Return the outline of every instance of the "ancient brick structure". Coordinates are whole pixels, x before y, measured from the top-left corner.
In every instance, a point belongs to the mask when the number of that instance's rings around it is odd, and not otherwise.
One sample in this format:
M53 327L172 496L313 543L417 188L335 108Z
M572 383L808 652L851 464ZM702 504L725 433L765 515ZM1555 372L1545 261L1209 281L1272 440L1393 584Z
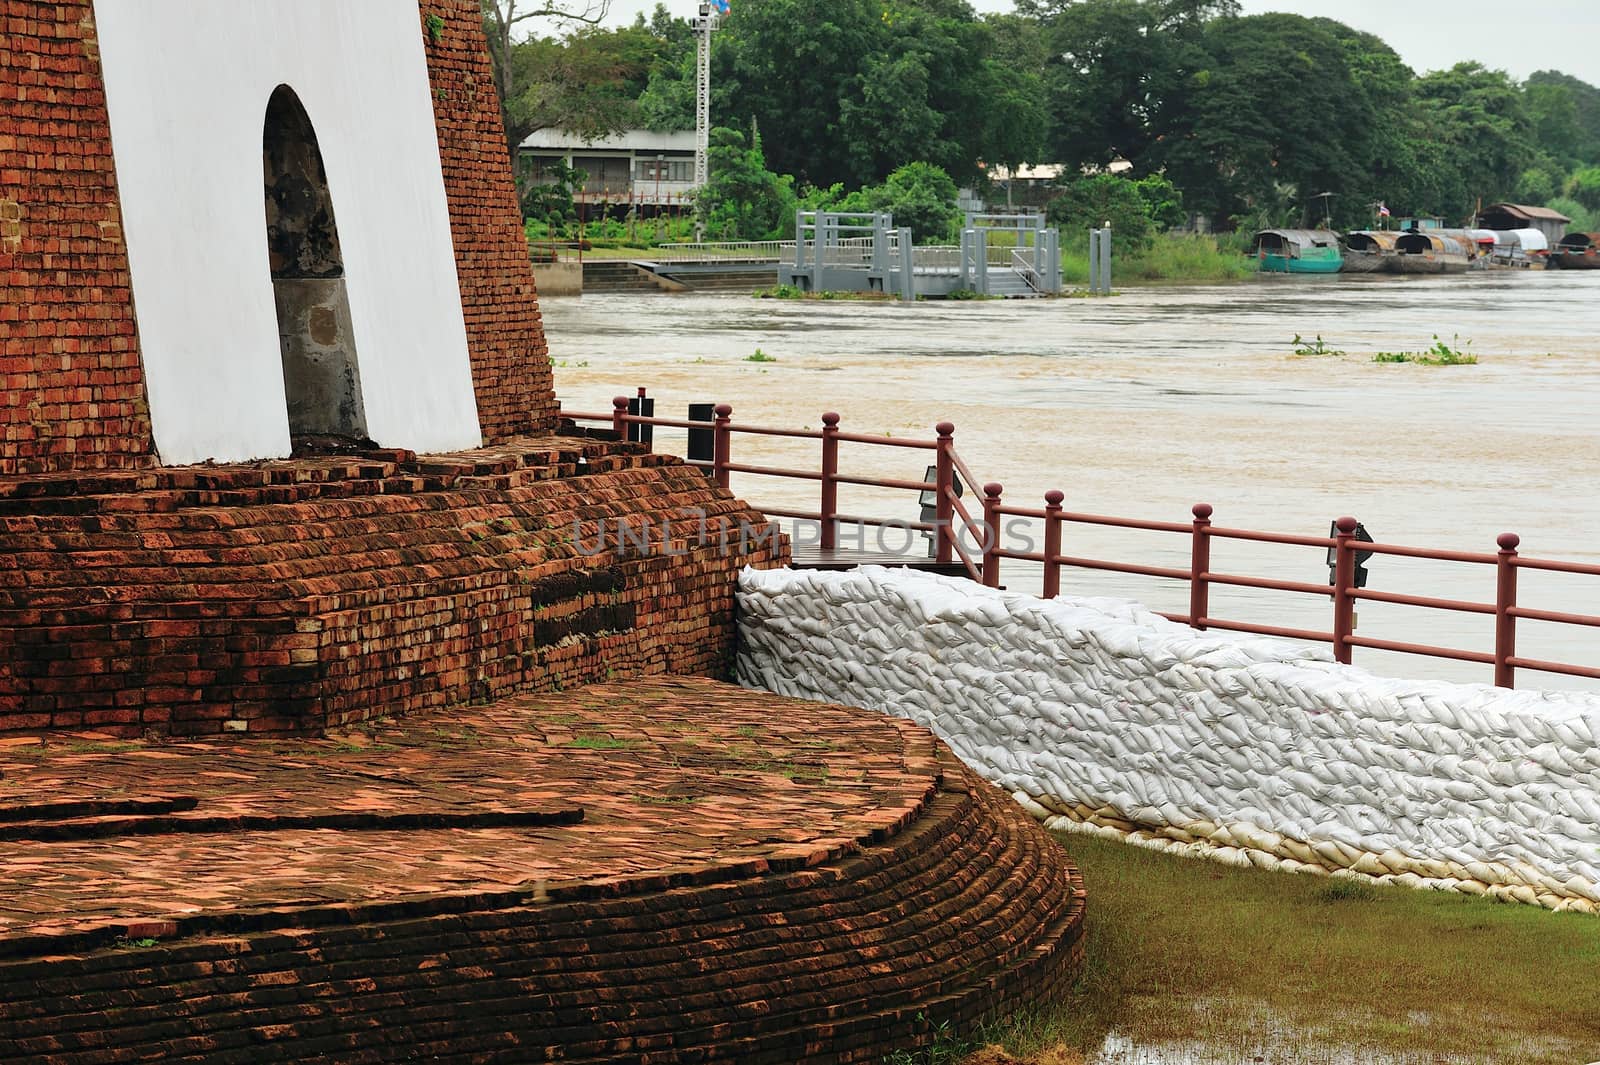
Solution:
M555 427L553 382L475 0L421 2L416 30L426 55L474 386L484 437L515 444L499 451L421 460L405 452L177 470L155 467L91 0L0 0L0 176L7 202L0 204L0 388L0 648L0 730L89 729L127 734L316 734L329 725L617 675L723 672L731 648L732 575L741 564L780 562L780 543L730 551L700 543L684 554L581 554L570 539L602 519L760 526L762 519L686 467L594 441L530 439Z
M44 779L63 781L50 807L8 809L0 843L0 951L0 1054L62 1065L117 1060L280 1062L494 1061L807 1063L864 1062L1066 990L1083 955L1084 891L1064 852L1005 795L977 779L925 730L902 721L700 681L660 678L399 721L298 745L289 759L261 744L115 745L35 752L0 747L11 793ZM120 801L95 803L106 780L128 789Z
M0 663L0 730L85 729L122 734L316 734L331 725L620 676L667 672L724 676L732 654L734 574L745 564L781 565L785 546L759 535L766 521L690 467L627 445L552 437L467 455L420 459L404 453L85 477L0 480L0 646L15 651Z
M428 53L440 147L447 188L481 424L487 442L493 442L524 432L548 430L554 425L555 402L550 363L536 301L535 285L505 144L490 64L483 44L481 8L477 0L420 0L423 13L443 19L429 35Z
M0 25L6 30L0 53L0 475L68 470L129 470L157 464L148 412L92 0L0 0ZM516 198L508 167L478 6L473 0L419 0L419 33L426 37L438 135L482 431L488 444L555 427L555 395Z
M89 1L0 0L0 313L0 475L66 469L130 469L154 464L152 437L146 405L107 114Z

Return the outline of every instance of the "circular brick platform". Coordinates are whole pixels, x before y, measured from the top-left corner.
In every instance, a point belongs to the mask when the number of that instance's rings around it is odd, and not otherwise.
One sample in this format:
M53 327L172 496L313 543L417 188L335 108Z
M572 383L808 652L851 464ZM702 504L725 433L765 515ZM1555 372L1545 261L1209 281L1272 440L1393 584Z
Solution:
M368 726L321 740L147 746L68 737L0 739L0 878L11 887L0 899L0 1045L25 1060L388 1061L866 1061L1002 1009L1024 1008L1066 986L1080 961L1084 891L1063 850L1004 796L975 778L923 729L862 711L794 702L705 681L667 678L610 685Z

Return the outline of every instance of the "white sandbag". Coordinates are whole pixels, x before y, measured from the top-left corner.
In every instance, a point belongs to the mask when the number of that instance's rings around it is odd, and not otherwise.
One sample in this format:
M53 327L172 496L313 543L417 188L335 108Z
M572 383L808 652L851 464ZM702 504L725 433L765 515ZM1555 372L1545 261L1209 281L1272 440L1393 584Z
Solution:
M849 574L748 570L740 584L741 652L734 674L741 683L789 695L865 706L908 717L936 731L963 758L1055 828L1076 824L1144 846L1240 864L1480 894L1579 912L1595 912L1600 893L1600 697L1583 693L1544 693L1382 678L1332 662L1327 647L1180 627L1129 601L1100 598L1041 600L920 573L866 568Z

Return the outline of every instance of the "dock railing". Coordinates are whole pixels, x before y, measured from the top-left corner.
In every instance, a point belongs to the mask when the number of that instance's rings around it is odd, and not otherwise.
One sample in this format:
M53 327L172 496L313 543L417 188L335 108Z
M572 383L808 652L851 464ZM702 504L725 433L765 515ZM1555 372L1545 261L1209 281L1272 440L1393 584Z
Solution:
M1494 552L1469 552L1373 542L1358 537L1355 517L1338 517L1331 536L1319 537L1216 526L1212 505L1196 503L1187 522L1161 521L1066 511L1062 491L1046 492L1042 509L1006 503L1002 484L980 482L955 449L955 425L945 421L936 426L934 440L843 432L839 414L824 413L821 430L774 428L734 423L731 405L717 405L712 422L630 415L628 397L617 397L609 414L562 411L564 420L606 425L621 439L628 439L632 425L711 431L712 459L690 461L727 489L732 474L811 481L819 485L817 511L759 507L768 516L818 522L821 547L836 549L841 525L918 530L934 536L934 562L960 565L970 578L992 588L1001 588L1003 561L1036 563L1043 568L1043 597L1059 597L1065 569L1109 572L1186 583L1189 610L1161 616L1199 630L1213 629L1330 644L1336 661L1350 665L1356 647L1492 666L1494 685L1513 689L1518 669L1600 680L1600 666L1525 658L1516 653L1519 620L1600 629L1600 615L1543 610L1520 604L1517 579L1523 571L1600 577L1600 565L1528 557L1519 553L1520 539L1514 532L1499 535ZM1361 601L1494 617L1492 652L1365 637L1356 632L1356 608ZM1367 589L1357 579L1358 563L1369 553L1493 569L1493 601L1469 601ZM1332 617L1327 630L1294 628L1212 615L1210 600L1215 587L1265 590L1328 599ZM1068 525L1143 531L1188 537L1188 567L1159 566L1066 553ZM1326 584L1216 571L1211 563L1216 541L1233 541L1327 551L1332 579ZM840 469L840 445L846 443L933 453L935 479L923 481L856 476ZM935 521L911 521L842 513L838 505L842 484L935 495ZM733 462L733 439L741 435L811 441L818 447L818 468L802 469ZM1013 550L1005 545L1008 518L1043 522L1043 550ZM981 511L975 515L964 502L957 483L982 489Z
M575 262L581 264L584 260L585 244L580 241L532 240L528 241L530 258L534 265Z

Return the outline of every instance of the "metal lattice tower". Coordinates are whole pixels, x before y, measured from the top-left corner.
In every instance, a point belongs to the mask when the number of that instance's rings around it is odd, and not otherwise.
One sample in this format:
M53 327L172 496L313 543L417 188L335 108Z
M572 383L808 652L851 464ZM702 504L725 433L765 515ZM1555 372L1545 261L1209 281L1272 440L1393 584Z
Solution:
M702 189L709 180L709 139L711 115L711 53L712 37L720 22L710 3L702 3L699 8L700 16L691 22L697 39L697 73L696 94L697 114L695 170L695 186Z

